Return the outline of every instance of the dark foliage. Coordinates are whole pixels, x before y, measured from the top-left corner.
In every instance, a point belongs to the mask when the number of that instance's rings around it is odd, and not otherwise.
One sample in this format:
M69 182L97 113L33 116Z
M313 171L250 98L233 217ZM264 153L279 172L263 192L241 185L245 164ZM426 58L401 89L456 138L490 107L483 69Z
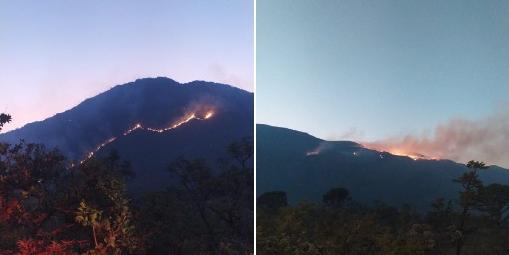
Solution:
M220 174L214 176L214 171L201 159L190 160L181 158L171 164L168 171L180 181L177 186L164 192L150 194L142 199L139 224L140 230L146 238L149 254L249 254L253 252L254 231L253 226L253 174L252 161L252 140L247 138L233 144L228 147L230 158L221 160ZM144 212L151 210L147 217Z
M288 205L286 193L282 191L274 191L272 192L268 192L261 195L257 200L257 207L261 210L274 213L278 210L283 207L285 207Z
M453 182L460 184L460 198L457 202L440 198L434 201L428 213L419 213L407 205L397 208L378 203L372 206L362 206L355 202L343 203L349 199L349 192L341 188L332 189L324 195L324 204L306 203L283 207L278 210L266 210L260 206L257 215L257 253L262 255L291 254L318 254L322 255L333 254L389 254L393 255L416 254L454 254L458 255L483 254L509 254L509 245L506 240L509 233L509 226L506 222L507 218L509 186L498 184L483 185L478 175L481 170L486 168L482 162L471 161L467 164L468 170ZM270 192L259 197L273 196ZM279 198L285 195L277 192Z
M179 176L180 184L163 192L149 193L135 200L130 199L126 191L125 181L133 177L129 164L122 162L115 152L100 158L94 157L79 164L68 160L58 150L48 150L43 145L21 142L15 145L0 143L0 255L18 254L22 255L97 254L250 254L253 249L253 192L252 139L244 139L227 147L231 157L221 160L221 169L212 169L202 160L180 159L170 166L171 174ZM2 115L2 125L11 119Z
M328 206L337 208L342 206L346 201L350 200L350 198L349 191L343 188L334 188L327 192L323 197L323 203L327 205Z
M1 113L0 116L0 132L2 129L3 125L11 121L11 116L7 114Z
M0 155L0 246L3 254L118 254L136 250L136 242L132 235L128 200L125 196L123 181L124 166L114 156L100 160L92 159L79 166L71 166L58 151L47 151L44 146L22 142L16 145L2 144Z

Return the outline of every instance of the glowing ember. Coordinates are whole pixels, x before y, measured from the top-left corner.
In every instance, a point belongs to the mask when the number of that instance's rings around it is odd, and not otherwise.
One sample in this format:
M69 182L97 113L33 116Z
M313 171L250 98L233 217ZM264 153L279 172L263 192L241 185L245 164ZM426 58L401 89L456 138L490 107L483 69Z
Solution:
M207 111L203 117L203 118L198 117L195 112L189 113L168 127L159 129L151 128L145 128L141 123L137 123L131 128L122 133L122 136L126 136L133 132L137 130L143 130L152 132L161 133L174 129L192 120L205 120L210 118L214 115L214 111ZM80 164L84 163L88 159L94 156L95 153L107 145L111 143L117 139L117 137L112 137L107 140L99 145L92 151L88 152L84 160L80 160Z
M143 127L140 123L136 123L138 124L135 124L135 126L129 129L122 134L125 136L138 129L143 129Z
M204 119L208 119L212 117L214 113L215 112L209 111L209 113L208 111L204 117Z

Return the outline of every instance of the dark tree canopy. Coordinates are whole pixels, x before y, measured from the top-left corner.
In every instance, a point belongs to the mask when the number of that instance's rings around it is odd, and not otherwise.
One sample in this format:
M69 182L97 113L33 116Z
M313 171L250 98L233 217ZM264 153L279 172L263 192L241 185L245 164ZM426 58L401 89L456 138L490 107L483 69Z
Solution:
M350 200L350 195L348 190L343 188L338 187L340 188L335 188L330 190L324 195L323 196L323 201L326 205L331 207L338 208L342 206L346 201Z
M469 168L475 170L483 169L487 169L488 167L484 162L472 160L465 165Z
M202 159L181 159L171 164L170 172L178 178L178 184L168 187L166 192L148 193L140 197L130 197L125 184L126 178L134 178L129 164L120 160L119 156L115 151L103 158L93 157L79 164L68 160L56 150L48 150L42 145L23 142L13 145L0 143L0 255L51 255L171 254L253 254L253 202L252 139L246 138L225 148L230 157L222 160L221 169L214 169ZM11 119L3 113L0 117L0 128Z
M268 192L263 194L258 197L257 202L257 207L263 210L269 211L270 212L274 212L278 210L280 208L284 207L288 205L286 192L282 191L275 191L271 192Z
M473 161L466 164L467 170L450 184L459 188L458 200L447 200L439 198L432 202L431 211L416 211L409 205L398 208L390 206L381 202L370 205L361 205L351 200L348 208L343 205L350 198L348 190L341 188L334 189L323 195L324 204L302 203L295 205L286 205L282 210L266 210L267 205L278 204L285 193L281 191L265 194L258 199L257 230L257 254L265 255L288 254L304 254L331 255L335 254L372 255L406 254L439 255L507 254L509 250L507 239L509 235L509 186L498 184L484 185L477 172L487 167L483 162ZM331 210L332 206L342 205L341 210Z
M1 131L3 126L7 123L11 121L12 119L10 115L3 113L1 113L0 116L0 131Z

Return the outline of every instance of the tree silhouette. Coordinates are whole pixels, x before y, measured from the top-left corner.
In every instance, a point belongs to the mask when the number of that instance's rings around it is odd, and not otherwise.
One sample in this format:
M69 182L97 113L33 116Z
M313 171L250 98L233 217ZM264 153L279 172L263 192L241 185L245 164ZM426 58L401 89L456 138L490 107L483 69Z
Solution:
M494 183L487 186L482 189L479 195L478 207L480 211L487 213L489 218L495 222L499 227L507 221L508 217L507 213L509 209L509 186Z
M268 192L263 194L258 197L257 202L257 207L268 212L274 213L275 212L281 208L286 206L288 205L286 192L282 191L271 191L273 192Z
M471 161L466 164L467 171L453 181L462 185L458 200L446 200L440 197L432 203L429 211L424 215L408 206L398 208L382 203L371 205L361 205L351 201L353 206L339 210L330 210L332 202L320 204L302 203L295 205L288 205L278 210L266 210L267 205L276 204L285 193L281 191L264 194L263 204L258 197L257 230L257 254L265 255L288 254L318 254L322 255L343 254L375 254L379 255L400 254L421 254L425 255L450 254L472 255L479 254L507 254L509 247L507 240L509 233L509 224L506 224L509 212L509 186L500 184L483 185L478 172L488 167L482 162ZM341 202L347 196L345 190L336 193L330 191L323 195L324 200Z
M252 166L253 146L252 139L245 138L228 146L227 150L229 157L220 161L220 171L214 170L202 159L187 159L181 158L171 163L168 169L179 183L176 189L177 198L191 209L187 217L196 219L202 227L195 230L195 239L203 238L202 243L206 244L206 248L202 252L208 254L226 254L247 253L252 252L253 234L253 170ZM169 236L165 239L176 247L174 237ZM200 248L196 248L191 252L186 253L200 254ZM165 196L171 196L170 192ZM181 246L178 250L182 250ZM174 207L168 204L169 207ZM199 244L198 247L204 244Z
M5 124L11 121L12 119L10 115L3 113L1 113L0 116L0 131L1 131L4 125Z
M323 202L328 206L332 208L341 208L344 204L346 201L351 200L350 195L348 190L343 188L335 188L330 190L324 195L323 196Z
M457 227L456 244L456 255L460 255L462 250L467 232L466 229L466 225L468 217L471 211L475 206L479 198L480 192L483 186L482 182L479 177L478 172L479 170L489 168L482 162L471 160L466 165L469 170L462 175L457 179L453 180L460 184L462 188L460 192L459 204L462 209L460 215L459 223Z

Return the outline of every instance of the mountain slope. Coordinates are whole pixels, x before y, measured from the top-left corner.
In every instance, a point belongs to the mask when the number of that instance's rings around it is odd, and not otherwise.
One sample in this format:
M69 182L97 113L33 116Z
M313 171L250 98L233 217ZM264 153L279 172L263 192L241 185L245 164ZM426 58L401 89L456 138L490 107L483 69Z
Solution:
M280 190L287 191L290 202L306 201L320 201L323 194L334 187L344 187L350 190L353 199L365 203L370 203L377 200L396 206L405 203L411 204L421 209L427 208L434 199L441 197L452 199L456 198L460 187L451 181L466 170L465 166L449 160L414 160L408 157L394 155L364 148L359 144L347 141L341 141L331 142L322 140L301 132L288 129L257 124L257 191L258 195L268 191ZM480 174L482 179L487 183L495 182L509 184L509 171L498 167L494 166Z
M83 102L69 110L42 121L29 124L19 129L0 135L0 141L15 143L21 138L31 142L42 143L50 147L57 147L65 156L77 161L85 160L91 151L100 156L104 155L113 149L118 150L121 159L131 161L137 177L130 184L130 189L142 190L151 189L160 189L171 181L165 170L170 162L180 156L191 158L204 158L213 162L219 157L225 157L225 147L232 142L253 134L253 94L227 85L198 81L182 84L167 78L160 77L141 79L115 87Z

